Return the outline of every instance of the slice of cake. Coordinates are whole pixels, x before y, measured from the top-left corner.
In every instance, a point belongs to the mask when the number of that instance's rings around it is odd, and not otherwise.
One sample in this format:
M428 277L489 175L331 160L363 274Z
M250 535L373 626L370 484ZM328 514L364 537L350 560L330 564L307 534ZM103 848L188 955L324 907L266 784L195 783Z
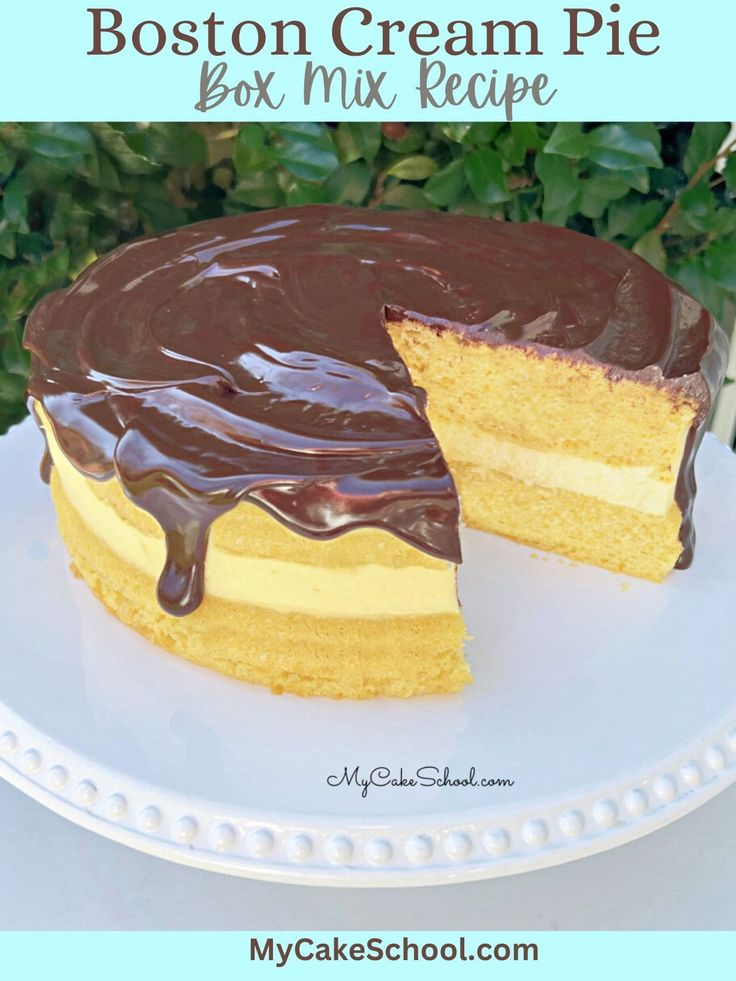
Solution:
M127 244L89 267L71 288L46 297L28 320L25 341L33 356L28 392L52 459L51 488L61 529L76 568L113 613L159 645L206 666L279 690L348 698L458 691L470 678L462 653L464 630L455 589L460 501L465 523L616 570L655 579L692 559L693 460L725 363L725 338L706 310L641 260L611 245L548 226L507 224L439 214L389 214L318 205L216 220Z
M585 357L573 358L530 347L496 345L447 329L427 330L424 324L403 320L389 325L390 334L416 382L428 390L430 420L453 473L462 502L463 521L470 526L621 573L661 581L674 566L685 567L691 562L694 542L692 511L695 435L707 412L699 378L688 384L669 385L654 375L647 381L631 372L604 368ZM693 300L682 298L696 316L701 312ZM466 381L459 389L455 382L459 375Z

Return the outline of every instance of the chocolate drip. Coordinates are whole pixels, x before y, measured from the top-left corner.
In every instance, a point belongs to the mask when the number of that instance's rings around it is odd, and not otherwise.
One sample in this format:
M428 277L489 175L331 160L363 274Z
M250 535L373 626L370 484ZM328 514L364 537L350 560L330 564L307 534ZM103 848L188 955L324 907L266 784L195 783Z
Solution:
M51 472L53 464L53 460L50 453L47 436L33 402L31 400L29 408L41 432L44 443L44 447L42 457L39 466L39 474L42 481L48 485L50 484Z
M689 398L699 409L679 479L677 501L683 513L683 562L691 551L692 461L716 389L725 369L723 334L702 307L640 259L612 245L550 226L512 224L430 213L381 213L326 205L223 218L126 244L90 266L69 289L46 296L29 318L24 343L33 354L28 393L43 406L63 452L82 473L100 480L116 475L130 498L154 516L164 530L168 556L159 584L160 604L172 614L190 613L201 602L208 531L214 519L243 500L251 501L300 534L324 540L358 527L384 528L432 555L459 562L458 503L453 482L426 416L424 392L414 386L385 329L385 319L413 317L437 329L459 332L468 342L522 346L541 356L560 356L602 365L612 379L628 377L668 389L674 399Z
M702 427L693 426L687 436L683 457L676 486L675 500L682 513L682 519L679 536L683 549L676 563L676 569L687 569L693 562L696 533L693 522L693 510L694 500L697 488L694 468L694 464L697 447L702 437Z
M199 606L204 594L204 563L210 526L217 512L199 508L182 508L181 520L176 524L170 520L165 524L166 562L158 582L157 595L160 605L169 613L176 616L188 614ZM169 508L167 516L171 519L173 508Z
M695 458L705 431L705 427L715 392L723 379L728 361L728 343L724 333L714 324L713 341L702 361L701 376L705 391L701 395L701 411L695 420L688 434L676 485L675 500L682 513L682 522L680 528L680 540L683 546L683 550L676 564L676 569L685 569L691 565L694 555L696 536L693 520L694 502L697 488L695 472ZM691 306L695 303L687 296L687 305Z
M39 467L39 474L42 480L46 485L50 484L51 470L53 462L47 445L46 445L43 452Z

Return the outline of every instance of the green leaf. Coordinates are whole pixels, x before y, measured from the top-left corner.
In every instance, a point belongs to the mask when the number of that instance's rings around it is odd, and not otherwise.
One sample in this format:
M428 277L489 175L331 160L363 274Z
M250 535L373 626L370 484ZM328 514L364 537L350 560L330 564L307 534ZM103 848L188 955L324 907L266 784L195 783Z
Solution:
M462 143L470 131L472 123L445 123L440 126L442 135L446 137L449 141L456 143Z
M166 231L180 226L186 222L188 217L186 212L164 198L147 198L138 201L138 209L144 218L148 231L155 232Z
M97 153L99 184L103 188L117 192L121 191L121 185L119 176L114 164L108 154L100 148Z
M126 133L124 129L106 123L92 124L93 131L99 143L109 156L120 173L125 175L138 176L151 174L159 170L159 164L143 155L134 148L129 141L133 141L135 134Z
M23 261L31 266L45 262L49 254L49 244L46 236L38 232L30 232L17 234L17 251L19 256L22 256ZM23 276L19 277L20 281L15 287L16 291L26 278L27 267L25 267Z
M354 161L341 167L328 178L325 186L326 196L325 200L344 205L362 205L370 192L372 181L372 172L364 161Z
M89 248L89 227L93 216L91 212L87 210L66 191L57 195L55 206L49 224L49 235L53 243L62 248L67 242L73 242L77 248Z
M725 165L723 172L727 187L730 193L736 195L736 153L732 152L729 156Z
M17 423L21 421L26 412L24 400L22 398L17 400L13 400L6 402L0 402L0 433L4 432Z
M543 211L543 219L545 223L562 227L566 227L571 215L569 208L562 208L560 209Z
M19 279L13 298L19 302L21 310L27 310L29 305L37 300L42 294L64 283L69 273L70 252L66 246L55 251L46 253L42 259L34 264L26 267L23 277Z
M440 206L448 206L457 200L467 186L464 161L462 157L452 162L431 176L423 188L426 197L434 204Z
M680 166L675 166L668 164L662 169L649 171L645 169L644 172L650 176L650 187L652 191L662 195L671 201L682 191L685 185L685 178Z
M3 219L0 223L0 257L10 260L16 258L16 236L14 231L7 220Z
M544 147L544 153L558 155L577 160L586 156L588 151L588 137L582 132L582 123L557 123Z
M736 291L736 237L714 242L703 255L704 270L707 276L716 284L730 291Z
M736 232L736 208L728 204L727 206L718 208L712 216L710 226L710 230L716 237L724 237Z
M18 158L18 151L0 141L0 177L5 177L10 175L13 171Z
M327 126L322 123L300 122L276 124L269 127L273 140L273 156L285 169L296 176L306 180L318 181L326 178L340 165L334 144Z
M627 181L618 179L614 171L595 175L581 182L580 212L590 218L597 218L601 217L610 203L625 196L629 191L629 185Z
M397 160L386 169L386 175L396 177L403 180L416 181L426 179L435 173L438 168L436 161L429 157L422 155L411 155Z
M21 346L18 332L15 328L7 332L3 341L2 353L4 365L11 374L18 375L25 381L28 368L28 356Z
M382 199L381 206L389 208L415 210L427 209L429 205L428 200L421 189L415 185L399 183L387 189Z
M290 206L300 206L304 205L324 203L328 201L327 191L324 185L311 183L295 179L286 189L286 204Z
M574 163L566 158L556 155L538 154L535 163L536 171L544 188L543 209L544 220L557 224L565 224L566 218L561 220L561 215L568 216L576 210L581 194L581 189Z
M81 123L59 122L31 124L27 126L26 133L29 149L33 152L41 156L53 158L66 158L83 154L92 154L95 149L94 139L88 125Z
M541 144L538 125L534 123L524 122L515 122L510 124L506 130L496 141L496 146L506 161L514 167L520 167L525 164L527 155L530 150L538 148Z
M460 214L475 217L489 218L493 214L494 206L484 204L477 199L472 193L466 192L455 202L448 207L448 212L452 214Z
M613 170L625 170L643 166L660 169L663 165L660 155L661 141L657 128L651 123L620 123L599 126L587 134L589 158L601 166Z
M350 122L341 122L338 126L336 132L336 143L342 163L350 163L357 160L364 160L370 163L375 159L382 145L382 139L381 124L377 122L362 123Z
M615 174L616 178L627 183L629 187L643 194L648 194L651 187L651 171L645 167L640 167L629 170L617 170ZM654 170L655 175L661 172Z
M100 170L98 153L96 152L85 156L74 158L69 158L66 163L67 170L91 185L96 186L100 186Z
M680 218L691 229L698 232L706 232L711 230L711 223L715 215L716 203L714 196L708 187L703 182L681 193L679 200L681 208Z
M427 129L422 123L413 123L409 125L408 132L400 139L392 139L383 134L383 144L390 151L403 154L413 153L423 148L427 140Z
M607 230L609 238L624 237L636 240L657 224L662 217L667 207L666 202L660 200L642 201L638 194L630 194L625 198L611 203L608 213Z
M94 188L81 186L78 190L76 197L80 206L111 223L119 235L122 230L131 230L137 227L137 216L130 200L122 209L119 194L100 188ZM139 193L146 194L143 190L139 189Z
M661 234L655 228L644 234L633 246L632 251L643 258L660 271L665 271L667 266L667 256L663 246Z
M161 163L185 169L197 168L204 165L207 154L207 144L204 136L190 125L179 123L152 123L147 131L150 141L149 155Z
M11 373L4 373L0 375L0 399L10 402L18 402L23 399L25 390L25 378L23 378Z
M495 152L487 148L479 148L468 153L464 160L465 177L474 195L481 203L490 205L500 203L509 199L509 194L506 176L500 156Z
M276 207L284 203L284 194L278 181L275 171L266 171L242 177L228 195L228 202L238 205L244 205L254 208L267 208Z
M268 170L275 166L275 162L272 157L266 142L266 134L264 129L259 123L247 123L240 127L233 149L233 163L237 174L246 175L256 171Z
M4 214L8 221L20 231L28 231L27 217L28 209L28 185L23 171L9 180L3 191L2 200Z
M504 124L499 122L473 123L464 134L461 142L468 144L479 145L486 145L492 143L503 128ZM511 124L524 127L532 124L519 123L521 124Z
M722 122L701 122L695 123L684 158L684 169L687 176L691 178L702 165L712 160L714 167L717 154L730 130L730 124Z
M672 270L675 279L689 292L713 313L716 317L720 317L720 312L723 304L724 292L722 288L712 281L706 270L703 256L699 255L687 260L683 265Z

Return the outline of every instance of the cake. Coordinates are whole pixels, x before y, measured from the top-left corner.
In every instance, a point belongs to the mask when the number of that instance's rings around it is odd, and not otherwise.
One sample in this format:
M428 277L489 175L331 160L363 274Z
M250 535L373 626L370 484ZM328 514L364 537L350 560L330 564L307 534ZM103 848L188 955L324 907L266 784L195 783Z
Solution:
M437 213L377 212L333 206L313 206L221 218L125 244L88 267L69 288L44 297L27 321L24 343L31 353L29 404L47 440L47 472L60 529L75 569L112 613L157 644L202 665L280 692L357 698L455 692L471 679L463 654L465 629L455 587L460 523L618 572L658 581L693 560L694 456L725 368L726 338L705 308L638 257L602 241L543 224L514 224Z

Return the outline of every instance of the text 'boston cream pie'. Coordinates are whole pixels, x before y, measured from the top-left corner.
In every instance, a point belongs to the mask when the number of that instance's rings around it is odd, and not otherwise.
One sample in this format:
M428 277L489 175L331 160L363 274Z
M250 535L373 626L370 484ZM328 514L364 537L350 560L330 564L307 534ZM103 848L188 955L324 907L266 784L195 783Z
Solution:
M340 697L456 692L471 679L462 651L465 632L456 593L460 522L581 561L656 581L693 560L694 457L726 364L726 337L703 307L641 259L611 244L543 224L516 224L434 213L392 213L313 205L218 219L127 243L88 267L71 287L44 297L28 320L24 343L32 354L29 392L33 413L46 436L58 522L75 567L108 609L143 635L190 660L278 691Z

